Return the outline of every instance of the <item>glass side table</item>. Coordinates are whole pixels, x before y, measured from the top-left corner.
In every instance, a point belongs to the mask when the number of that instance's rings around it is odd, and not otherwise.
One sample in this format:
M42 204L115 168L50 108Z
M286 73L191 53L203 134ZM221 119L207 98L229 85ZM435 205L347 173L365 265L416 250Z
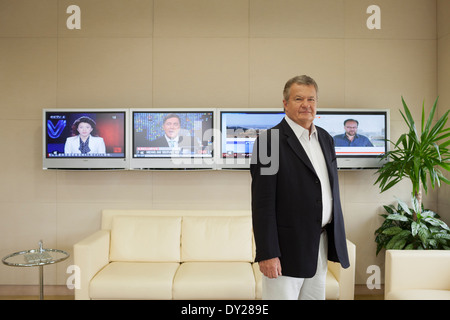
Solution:
M43 300L44 295L43 290L43 268L45 265L54 264L66 260L70 255L66 252L62 250L54 249L47 249L43 248L42 239L39 243L39 248L17 252L8 255L3 258L2 261L5 265L19 267L32 267L39 266L39 280L40 296L40 300Z

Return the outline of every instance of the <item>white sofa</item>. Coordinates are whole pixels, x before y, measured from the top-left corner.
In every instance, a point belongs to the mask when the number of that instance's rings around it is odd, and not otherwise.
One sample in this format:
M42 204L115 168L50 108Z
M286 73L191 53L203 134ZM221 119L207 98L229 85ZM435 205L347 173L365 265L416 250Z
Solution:
M450 300L450 250L386 250L385 271L385 300Z
M198 211L188 210L103 210L101 229L74 245L74 262L80 269L80 287L75 289L75 299L230 299L261 299L261 274L257 264L253 263L254 253L254 245L250 212L233 210ZM348 241L351 268L342 269L339 264L330 262L327 278L327 299L353 299L354 294L355 262L355 245Z

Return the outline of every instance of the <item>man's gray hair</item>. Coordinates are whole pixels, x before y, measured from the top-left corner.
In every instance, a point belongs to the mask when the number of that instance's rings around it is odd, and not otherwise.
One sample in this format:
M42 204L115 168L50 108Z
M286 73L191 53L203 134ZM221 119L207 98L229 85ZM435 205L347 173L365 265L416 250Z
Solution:
M293 84L311 86L311 85L315 87L317 98L318 96L318 86L314 79L306 75L300 75L302 76L297 76L292 78L286 82L283 92L283 96L286 101L288 101L290 96L290 89Z

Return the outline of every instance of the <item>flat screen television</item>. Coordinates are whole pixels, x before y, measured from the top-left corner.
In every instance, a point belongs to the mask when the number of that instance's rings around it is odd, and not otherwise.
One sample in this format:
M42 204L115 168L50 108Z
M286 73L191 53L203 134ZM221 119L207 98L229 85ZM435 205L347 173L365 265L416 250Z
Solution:
M43 109L43 169L128 169L129 165L127 139L128 109Z
M219 116L220 140L217 147L220 151L217 157L216 165L217 169L249 169L254 143L260 133L275 126L284 118L285 114L282 108L256 109L252 110L246 109L218 109Z
M213 138L215 109L200 109L185 108L181 109L131 109L132 147L130 169L214 169L214 155Z
M359 110L351 109L319 109L314 120L315 125L322 127L334 138L337 158L337 164L339 169L365 169L378 168L388 160L380 161L382 156L389 150L389 144L386 139L390 139L390 114L388 109L363 109Z

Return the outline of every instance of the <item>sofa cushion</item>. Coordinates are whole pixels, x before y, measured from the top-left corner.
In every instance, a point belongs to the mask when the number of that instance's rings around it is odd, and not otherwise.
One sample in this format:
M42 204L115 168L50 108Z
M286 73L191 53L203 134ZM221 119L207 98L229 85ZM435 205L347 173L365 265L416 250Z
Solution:
M172 285L175 274L179 266L179 263L154 263L132 262L112 262L99 272L90 282L90 297L93 299L172 299Z
M173 287L173 298L178 300L187 299L255 299L255 279L251 263L243 262L188 262L182 263L175 277Z
M181 223L181 217L164 217L142 216L115 216L112 221L111 238L110 261L134 261L157 262L180 262L180 245Z
M208 217L183 217L182 228L182 261L239 261L252 262L252 224L250 216L236 216L228 217L224 216L220 217L210 216Z

